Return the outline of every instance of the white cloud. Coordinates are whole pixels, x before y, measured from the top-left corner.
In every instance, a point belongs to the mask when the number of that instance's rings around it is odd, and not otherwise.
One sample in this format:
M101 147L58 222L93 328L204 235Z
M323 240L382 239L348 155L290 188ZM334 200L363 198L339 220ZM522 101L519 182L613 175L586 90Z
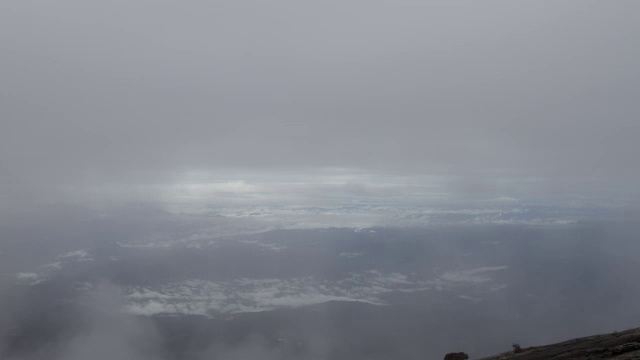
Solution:
M205 315L215 313L229 314L271 310L284 307L296 307L334 301L356 301L379 305L385 304L379 297L382 294L398 290L424 289L425 283L409 281L408 276L398 273L384 274L374 270L363 273L353 274L348 278L334 282L311 277L286 279L256 279L244 278L226 282L216 282L194 279L176 283L165 284L156 289L137 287L126 290L128 303L124 310L137 314L182 313Z
M29 272L21 272L16 274L16 278L19 280L35 280L39 278L39 275L35 273Z
M507 266L494 266L492 267L483 267L461 271L449 272L444 273L441 277L442 280L449 282L456 282L481 283L486 282L492 279L485 274L489 272L504 270L508 268Z
M66 253L58 256L58 258L84 258L89 257L89 255L88 251L83 249L84 250L79 250Z
M482 301L482 298L474 297L466 295L458 295L458 298L465 300L466 300L470 301L474 303L478 303L478 302Z

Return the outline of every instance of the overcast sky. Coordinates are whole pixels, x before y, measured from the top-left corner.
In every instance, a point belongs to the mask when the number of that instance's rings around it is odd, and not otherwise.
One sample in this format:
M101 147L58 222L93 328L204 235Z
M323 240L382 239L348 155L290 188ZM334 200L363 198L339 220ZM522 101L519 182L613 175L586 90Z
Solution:
M640 1L457 1L401 0L250 1L80 0L37 1L3 0L0 4L0 180L5 197L54 185L142 183L166 182L194 172L217 173L223 171L299 173L336 169L345 172L406 176L421 175L501 176L554 179L607 177L609 184L635 184L640 166Z

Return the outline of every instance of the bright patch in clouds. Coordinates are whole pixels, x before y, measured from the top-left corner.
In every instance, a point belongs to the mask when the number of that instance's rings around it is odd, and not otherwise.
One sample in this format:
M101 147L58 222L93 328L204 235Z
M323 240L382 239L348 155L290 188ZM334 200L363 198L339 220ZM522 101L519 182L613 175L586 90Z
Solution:
M260 279L244 278L223 282L218 282L196 279L165 284L157 288L143 287L131 287L125 290L127 302L123 311L139 315L172 314L177 313L210 316L225 314L266 311L287 307L297 307L318 304L330 301L353 301L364 302L376 305L384 305L383 295L394 292L410 293L432 290L454 289L463 286L481 284L491 280L486 273L506 269L503 265L467 270L455 273L447 273L434 280L422 280L397 272L385 273L375 270L352 274L345 278L332 281L313 277L280 279ZM461 294L460 298L476 302L480 300ZM494 289L487 285L487 290Z

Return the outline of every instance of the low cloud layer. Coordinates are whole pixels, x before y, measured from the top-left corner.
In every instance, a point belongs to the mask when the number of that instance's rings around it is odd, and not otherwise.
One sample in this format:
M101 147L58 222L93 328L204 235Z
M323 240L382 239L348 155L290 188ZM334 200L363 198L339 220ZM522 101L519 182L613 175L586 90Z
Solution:
M321 304L330 301L354 301L385 306L384 295L394 292L410 293L415 292L449 290L461 285L476 285L483 284L490 291L490 286L486 284L492 280L488 274L495 271L506 270L507 266L495 266L459 271L447 272L435 279L419 279L399 273L384 274L375 270L352 274L348 278L332 281L314 278L270 279L238 279L231 282L220 283L198 280L190 280L179 283L166 284L156 289L146 288L132 288L127 290L125 311L139 315L174 314L188 314L209 316L265 311L277 309ZM494 285L494 289L504 289L505 285Z

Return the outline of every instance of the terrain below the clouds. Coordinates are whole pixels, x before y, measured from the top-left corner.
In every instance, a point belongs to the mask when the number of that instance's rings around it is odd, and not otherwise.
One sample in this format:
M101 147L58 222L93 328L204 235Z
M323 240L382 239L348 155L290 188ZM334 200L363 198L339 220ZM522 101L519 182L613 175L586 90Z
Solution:
M283 210L265 209L257 215L177 214L154 208L125 208L109 213L69 206L56 206L0 227L0 358L13 360L111 358L136 360L145 359L440 359L446 352L465 351L474 359L504 351L511 343L542 344L637 326L640 321L640 285L635 276L640 270L638 235L640 228L636 222L567 218L571 211L562 209L504 210L487 209L423 211L432 220L437 218L443 223L427 226L307 227L301 222L290 228L275 226L263 215ZM402 213L404 218L422 218L415 211ZM341 217L347 220L352 210L342 209ZM321 209L295 209L307 213L325 211Z

